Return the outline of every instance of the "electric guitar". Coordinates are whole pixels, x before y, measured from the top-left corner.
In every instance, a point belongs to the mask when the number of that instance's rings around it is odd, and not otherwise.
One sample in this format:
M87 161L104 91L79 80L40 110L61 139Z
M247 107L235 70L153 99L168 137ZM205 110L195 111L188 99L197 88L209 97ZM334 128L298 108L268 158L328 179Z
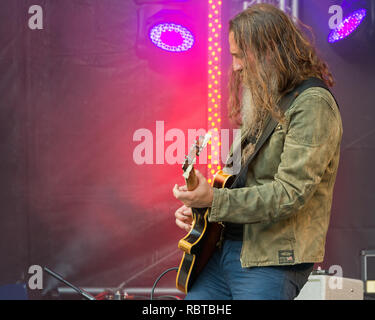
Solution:
M192 208L193 220L192 227L190 231L184 238L179 241L178 246L183 252L183 256L180 263L176 279L176 288L186 294L190 289L199 274L203 269L214 252L220 239L223 226L221 223L208 223L208 208ZM185 180L187 188L190 192L198 186L198 181L194 169L196 158L206 146L211 137L208 133L205 137L200 137L192 147L182 167L183 171L183 176ZM223 188L228 187L233 183L235 176L229 175L222 171L218 171L215 176L212 185L216 188Z

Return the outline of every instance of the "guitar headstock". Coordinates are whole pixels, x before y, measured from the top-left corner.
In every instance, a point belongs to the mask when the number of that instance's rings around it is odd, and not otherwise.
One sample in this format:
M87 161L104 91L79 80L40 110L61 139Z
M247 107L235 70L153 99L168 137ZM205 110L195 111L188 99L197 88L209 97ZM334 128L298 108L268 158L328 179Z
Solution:
M199 136L199 137L193 145L192 145L188 155L185 158L185 160L182 166L183 172L183 176L187 182L193 169L197 156L199 156L203 149L205 149L208 143L211 138L211 134L209 133L208 133L204 136Z

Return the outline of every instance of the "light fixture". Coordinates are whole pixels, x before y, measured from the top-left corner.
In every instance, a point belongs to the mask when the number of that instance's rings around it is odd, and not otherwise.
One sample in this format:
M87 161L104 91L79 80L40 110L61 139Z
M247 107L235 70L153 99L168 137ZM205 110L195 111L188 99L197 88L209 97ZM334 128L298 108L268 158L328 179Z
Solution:
M212 183L215 172L221 169L220 162L220 154L218 151L220 148L221 108L222 95L221 84L222 72L221 68L222 46L221 38L222 24L221 12L222 8L222 0L208 0L208 81L208 132L210 132L213 137L210 142L210 146L208 155L209 163L208 182Z
M331 47L336 53L336 54L344 59L349 61L353 64L365 65L372 62L374 58L375 46L374 48L375 32L375 1L371 0L344 0L341 4L343 11L346 12L345 17L341 23L333 30L329 34L327 40Z
M193 47L195 40L193 35L191 31L187 28L179 24L171 23L158 23L151 28L149 33L149 37L152 43L157 47L165 51L178 53L179 52L185 52L189 50Z
M172 64L178 63L177 59L187 59L190 55L194 55L196 45L199 39L194 35L197 31L197 26L196 18L192 13L192 7L194 3L189 3L189 0L133 0L140 6L137 10L137 24L136 53L139 58L148 60L153 65L161 65L165 63Z
M365 18L367 13L367 9L360 9L355 11L345 19L342 22L336 29L332 30L328 37L328 42L330 43L334 43L348 37L350 35L358 28Z

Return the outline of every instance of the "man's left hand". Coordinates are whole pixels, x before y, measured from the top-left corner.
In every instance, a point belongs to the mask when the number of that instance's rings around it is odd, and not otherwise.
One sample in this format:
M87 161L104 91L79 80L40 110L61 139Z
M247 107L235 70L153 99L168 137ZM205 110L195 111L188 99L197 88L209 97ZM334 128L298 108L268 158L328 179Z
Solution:
M197 170L195 170L196 176L198 180L198 186L192 191L188 191L186 186L180 186L180 187L176 184L173 189L173 193L175 197L179 200L186 206L192 208L206 208L212 206L213 196L213 187L209 184L204 176Z

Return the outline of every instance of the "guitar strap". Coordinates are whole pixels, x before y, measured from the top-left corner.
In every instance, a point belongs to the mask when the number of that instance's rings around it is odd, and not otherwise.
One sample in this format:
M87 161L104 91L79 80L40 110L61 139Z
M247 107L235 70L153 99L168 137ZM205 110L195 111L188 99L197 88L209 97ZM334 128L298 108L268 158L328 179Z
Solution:
M256 144L255 149L253 153L242 167L239 173L236 177L233 183L229 189L233 189L245 187L248 169L249 166L270 136L271 136L275 129L278 124L278 122L270 116L269 116L262 134L259 138ZM283 113L287 111L293 103L296 98L306 90L313 87L320 87L330 91L323 81L317 78L310 78L305 80L292 91L284 96L281 100L279 108Z

